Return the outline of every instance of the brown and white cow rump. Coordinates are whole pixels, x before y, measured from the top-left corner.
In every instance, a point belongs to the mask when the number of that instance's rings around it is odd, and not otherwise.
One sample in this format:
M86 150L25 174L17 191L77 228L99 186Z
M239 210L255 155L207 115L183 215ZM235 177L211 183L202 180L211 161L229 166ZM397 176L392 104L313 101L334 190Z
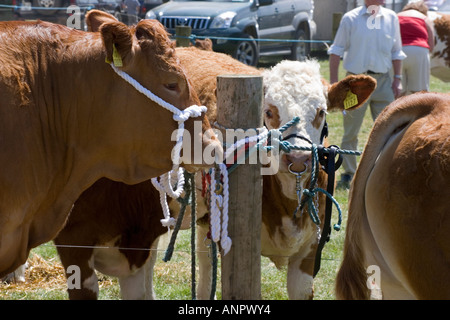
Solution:
M345 240L343 261L337 276L336 287L337 299L369 299L373 290L381 290L383 299L450 299L450 236L450 203L448 197L450 190L450 94L424 93L404 97L390 104L378 117L370 135L352 184L350 194L347 231Z
M450 82L450 15L437 14L435 13L436 16L433 16L434 20L433 19L435 38L435 46L430 56L430 64L431 74L436 77L445 82Z
M162 226L160 220L164 218L159 200L159 193L148 180L135 185L129 185L104 178L99 180L82 194L75 203L64 229L58 235L54 240L62 263L67 272L69 280L74 271L68 268L76 265L79 269L79 281L80 287L70 286L68 290L70 299L98 299L98 281L95 269L107 275L118 277L121 291L122 299L154 299L152 282L153 270L147 273L148 268L152 269L156 258L157 240L159 236L167 232L167 228Z
M174 145L171 135L178 126L171 113L149 99L119 77L105 60L112 61L119 55L124 66L117 68L125 72L159 97L181 110L200 103L178 62L175 51L163 26L156 21L146 20L131 28L117 21L102 24L98 33L89 33L46 22L0 22L0 133L3 149L0 156L0 278L24 263L31 248L54 238L63 225L73 204L82 192L102 177L131 184L139 183L166 172L172 168L171 151ZM186 121L185 127L193 134L194 118ZM212 140L204 139L202 146L210 144ZM204 120L203 129L209 128L208 122Z

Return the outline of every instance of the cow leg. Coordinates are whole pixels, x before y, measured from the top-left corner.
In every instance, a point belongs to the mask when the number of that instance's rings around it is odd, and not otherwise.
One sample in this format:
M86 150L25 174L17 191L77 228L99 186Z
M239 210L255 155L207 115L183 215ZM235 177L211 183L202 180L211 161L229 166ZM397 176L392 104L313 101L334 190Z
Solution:
M3 278L0 279L0 281L2 281L8 283L23 283L26 281L25 276L25 272L28 265L29 264L25 263L18 267L15 271L10 273Z
M74 248L66 248L58 247L57 249L62 263L66 271L69 299L72 300L93 300L98 299L99 288L98 285L98 280L94 270L94 262L93 249L85 248L80 249Z
M127 300L143 300L145 297L145 269L145 265L140 268L134 273L130 275L123 277L119 277L119 281L122 299Z
M159 236L153 243L150 253L149 257L144 265L145 273L145 294L144 298L147 300L156 300L156 296L154 292L153 283L154 267L156 262L157 256L157 251L159 240Z
M313 285L313 276L315 254L315 250L311 250L311 252L305 256L303 255L290 257L288 265L287 276L287 287L288 295L290 300L305 300L312 299L314 294Z
M160 237L157 237L153 242L147 259L145 263L138 269L132 274L125 276L119 277L119 282L121 290L122 299L127 300L155 300L155 294L153 288L153 272L157 257L157 250Z

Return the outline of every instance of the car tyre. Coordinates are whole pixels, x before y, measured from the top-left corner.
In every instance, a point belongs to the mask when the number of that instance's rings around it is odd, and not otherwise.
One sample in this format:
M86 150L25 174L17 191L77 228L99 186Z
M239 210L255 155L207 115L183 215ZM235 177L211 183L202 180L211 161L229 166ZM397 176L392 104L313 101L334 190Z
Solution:
M248 40L239 41L233 57L246 65L255 66L257 65L259 58L259 51L256 42L252 36L248 36Z
M310 43L304 42L294 42L292 47L291 60L302 61L306 59L310 52ZM305 30L301 29L299 29L296 34L295 39L301 41L308 40Z
M63 0L33 0L32 3L33 7L42 7L47 9L36 9L36 10L39 14L46 15L52 15L58 11L59 10L58 8L61 8L63 4ZM51 8L55 8L57 9L49 9Z

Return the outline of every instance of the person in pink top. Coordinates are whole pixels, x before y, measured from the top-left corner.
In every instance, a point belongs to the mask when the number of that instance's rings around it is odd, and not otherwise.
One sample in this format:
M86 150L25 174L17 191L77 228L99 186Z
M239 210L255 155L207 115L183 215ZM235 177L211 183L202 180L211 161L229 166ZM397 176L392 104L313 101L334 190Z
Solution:
M402 78L403 95L421 91L428 91L430 79L430 60L429 53L433 50L434 44L434 36L432 22L427 16L428 8L424 1L418 1L407 4L398 15L400 27L400 31L402 40L402 50L408 56L403 60L402 69L403 80Z

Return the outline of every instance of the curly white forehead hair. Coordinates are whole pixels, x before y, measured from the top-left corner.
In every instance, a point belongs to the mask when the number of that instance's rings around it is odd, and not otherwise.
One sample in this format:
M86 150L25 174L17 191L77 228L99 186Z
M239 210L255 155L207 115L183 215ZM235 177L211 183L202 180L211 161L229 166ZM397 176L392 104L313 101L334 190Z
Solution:
M320 73L320 64L315 60L307 60L302 62L285 60L279 63L269 70L264 71L263 75L264 79L265 95L265 104L276 106L279 110L280 119L282 124L290 120L295 116L299 116L305 120L313 120L315 116L317 108L322 107L325 111L327 107L327 100L326 91L322 82L322 77Z

